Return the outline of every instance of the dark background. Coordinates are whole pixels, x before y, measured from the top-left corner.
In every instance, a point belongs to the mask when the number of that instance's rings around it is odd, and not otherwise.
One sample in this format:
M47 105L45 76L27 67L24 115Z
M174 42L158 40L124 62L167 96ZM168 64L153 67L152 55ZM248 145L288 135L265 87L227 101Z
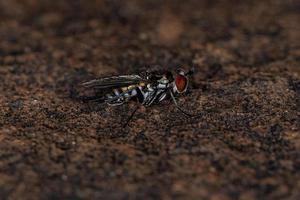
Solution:
M82 199L143 199L223 199L300 199L300 122L299 118L300 80L300 59L299 0L287 0L254 1L250 0L206 1L187 0L167 1L71 0L67 1L51 0L0 0L0 199ZM76 84L93 77L133 73L144 70L148 66L153 69L156 65L173 70L181 66L187 69L192 67L196 70L189 94L179 98L180 105L193 112L201 112L204 116L188 119L176 110L173 104L163 104L140 110L127 128L123 129L121 125L136 105L132 104L116 107L94 104L86 104L76 100Z

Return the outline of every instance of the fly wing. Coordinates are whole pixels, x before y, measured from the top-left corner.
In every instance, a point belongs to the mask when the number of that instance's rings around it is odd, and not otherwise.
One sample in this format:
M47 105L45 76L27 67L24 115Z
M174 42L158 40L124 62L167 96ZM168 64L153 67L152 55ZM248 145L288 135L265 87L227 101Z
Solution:
M146 81L145 79L138 75L124 75L122 76L117 76L102 78L92 80L81 84L82 86L87 88L102 89L114 88L121 87L126 87L130 85L133 85L141 83Z

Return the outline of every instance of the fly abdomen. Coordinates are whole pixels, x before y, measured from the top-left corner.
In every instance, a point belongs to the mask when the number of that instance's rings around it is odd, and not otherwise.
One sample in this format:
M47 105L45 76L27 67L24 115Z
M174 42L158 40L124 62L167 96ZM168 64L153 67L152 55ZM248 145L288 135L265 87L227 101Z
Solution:
M113 91L111 94L107 94L106 96L107 98L106 103L108 103L110 105L120 105L124 103L124 101L125 103L124 98L122 94L122 90L119 88L113 89Z
M114 92L108 95L107 96L107 103L111 105L119 105L124 103L128 101L134 97L137 97L138 101L141 102L142 102L144 98L143 94L138 86L132 85L130 86L121 88L117 88L112 91Z
M120 92L118 88L116 89L113 90L113 91L116 96L119 96L120 94Z

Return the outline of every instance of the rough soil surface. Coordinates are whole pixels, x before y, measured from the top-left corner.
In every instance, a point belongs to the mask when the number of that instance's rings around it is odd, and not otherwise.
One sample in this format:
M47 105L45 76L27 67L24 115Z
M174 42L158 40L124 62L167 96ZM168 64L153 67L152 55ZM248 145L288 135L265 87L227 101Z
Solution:
M174 1L133 0L129 1L41 0L0 0L0 199L175 199L300 199L300 28L300 4L298 0L242 1L235 0L219 1L178 0ZM76 100L76 84L94 77L134 73L158 66L172 70L182 66L187 69L193 67L196 71L189 93L179 98L180 105L193 112L202 112L202 117L186 118L170 102L140 110L133 119L129 126L123 129L121 125L135 107L134 103L117 107L110 107L93 103L86 104Z

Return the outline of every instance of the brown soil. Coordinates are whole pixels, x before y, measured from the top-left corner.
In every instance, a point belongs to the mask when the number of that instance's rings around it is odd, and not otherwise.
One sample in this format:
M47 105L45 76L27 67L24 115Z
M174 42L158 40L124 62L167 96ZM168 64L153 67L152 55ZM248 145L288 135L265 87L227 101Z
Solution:
M55 0L8 0L0 2L0 191L1 199L196 199L300 199L300 57L299 0L272 0L268 1L236 0L219 1L211 0L168 1L138 0L125 1L109 0L98 1L72 0L65 1ZM126 74L140 72L148 66L154 68L158 65L172 70L182 65L186 68L195 67L196 71L190 93L180 98L179 102L186 110L202 113L202 117L186 118L171 104L156 105L139 111L128 126L123 129L121 125L135 107L134 103L117 107L110 107L93 103L87 104L76 100L76 84L94 77L116 74Z

